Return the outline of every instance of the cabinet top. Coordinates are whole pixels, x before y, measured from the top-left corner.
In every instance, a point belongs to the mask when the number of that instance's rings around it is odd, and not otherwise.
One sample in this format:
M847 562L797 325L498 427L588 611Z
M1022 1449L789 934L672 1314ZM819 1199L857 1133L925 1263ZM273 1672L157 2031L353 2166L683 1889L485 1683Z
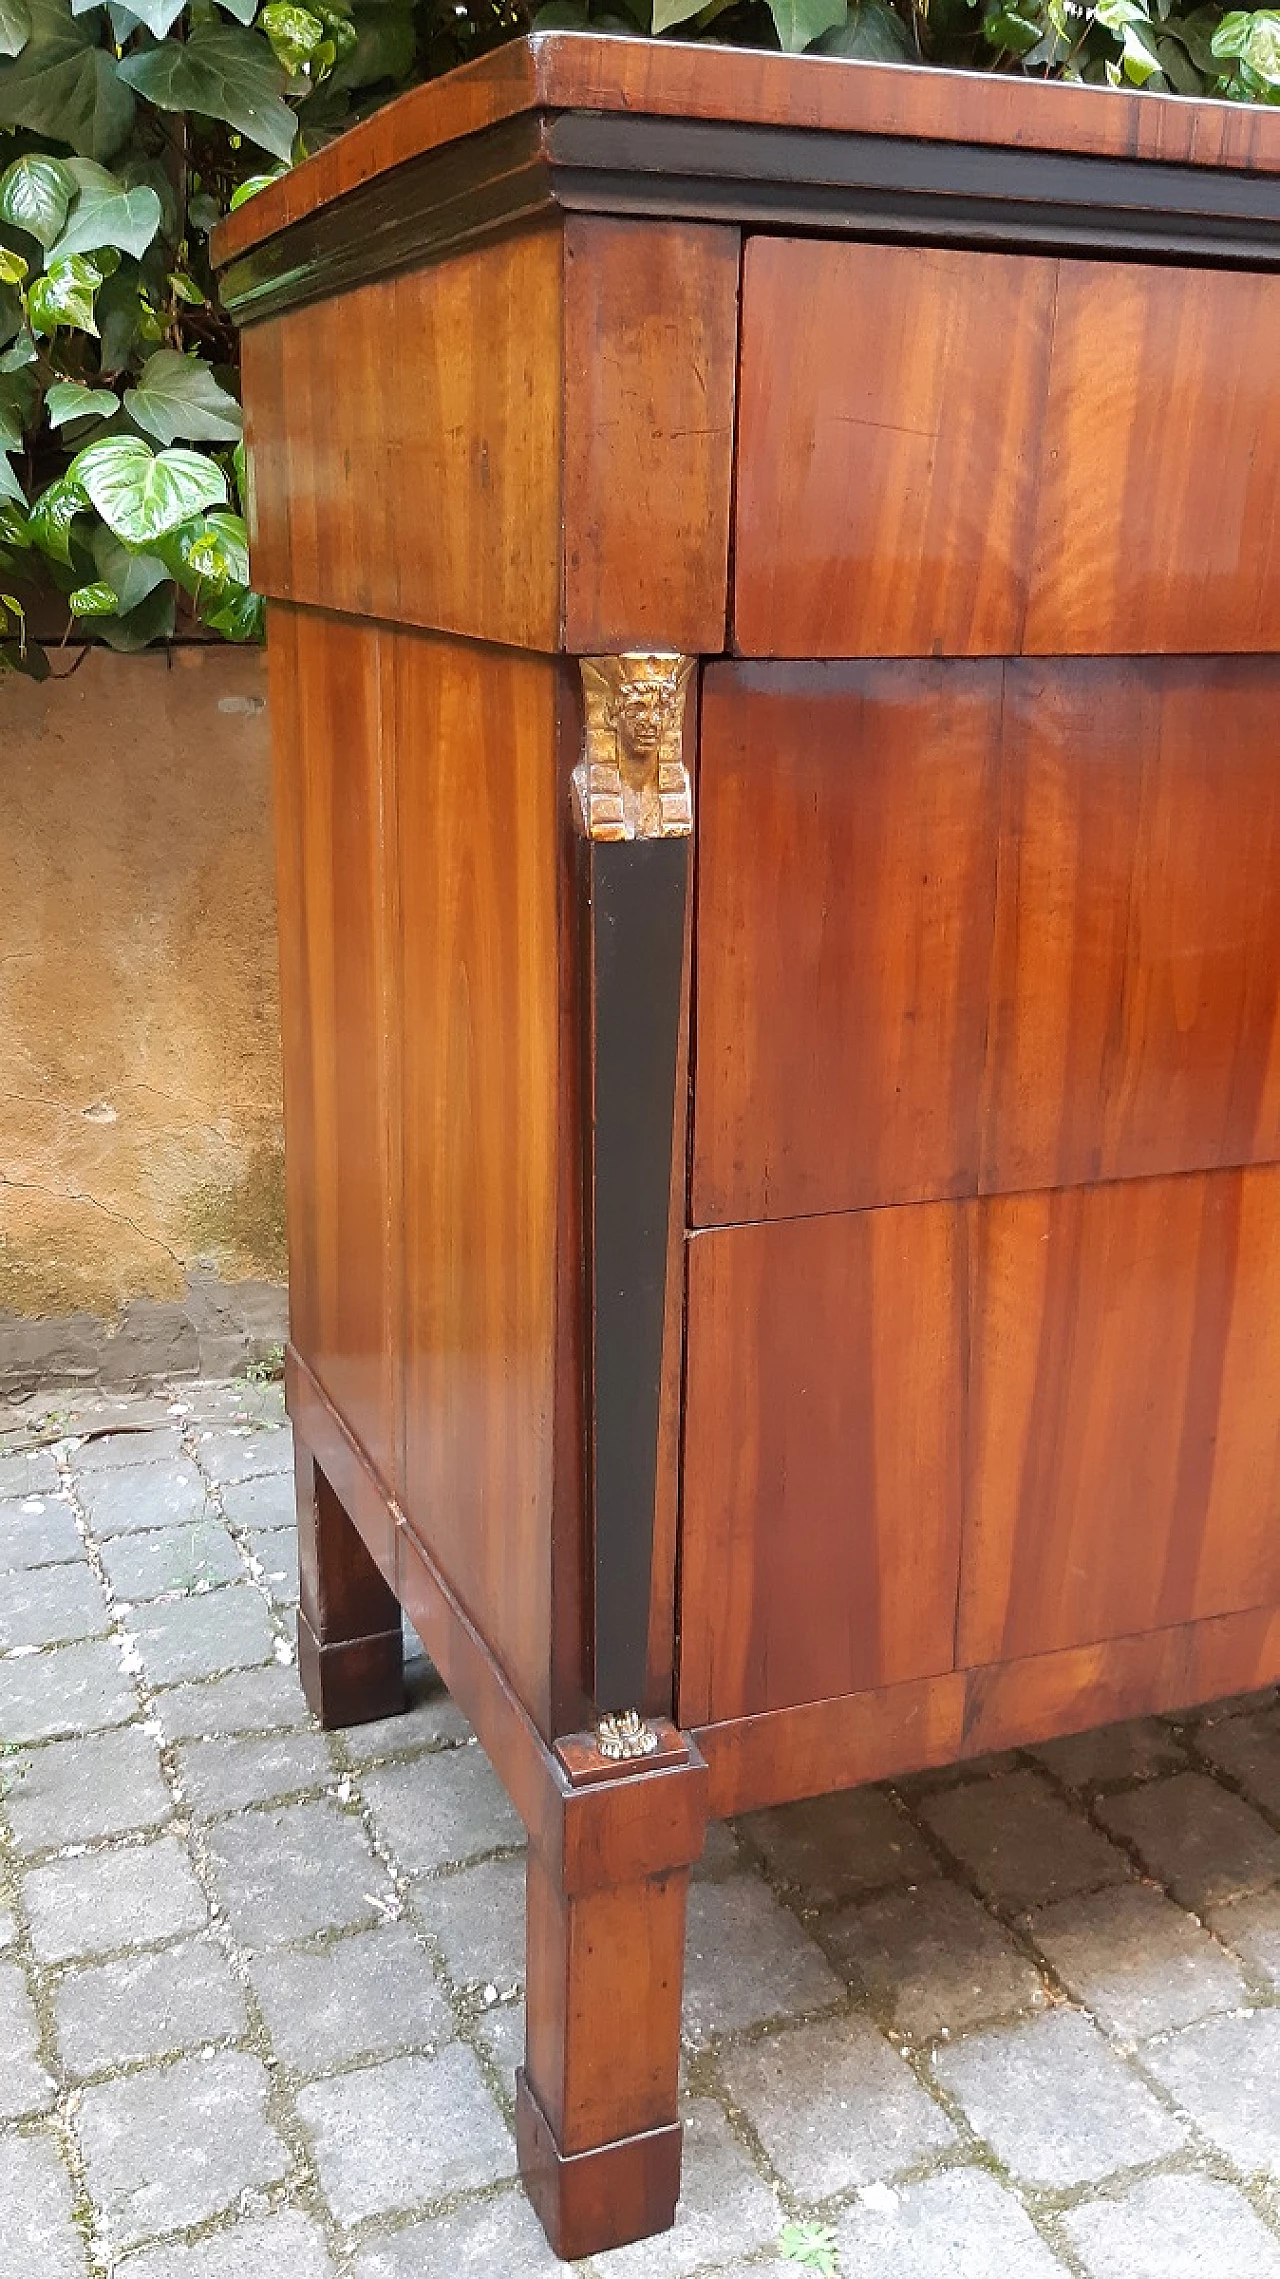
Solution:
M1096 243L1103 208L1126 209L1127 185L1154 168L1136 201L1176 224L1161 252L1258 263L1259 237L1280 236L1280 110L1257 106L995 75L557 30L524 38L405 94L241 206L216 229L212 251L239 317L355 282L380 229L398 235L407 208L434 210L441 223L382 265L393 266L554 204L777 222L787 217L786 189L825 187L837 205L857 174L867 228L884 235L935 235L929 228L896 226L891 198L908 181L915 200L998 202L1015 225L1005 236L1024 243L1064 243L1060 209L1074 199L1093 216L1087 237ZM1197 253L1176 234L1224 217L1223 195L1209 181L1234 176L1238 193L1226 202L1252 224L1237 250L1218 241ZM341 247L351 235L350 274L315 277ZM940 234L982 238L960 210ZM262 251L283 238L290 248L263 265ZM578 177L591 177L592 194L577 195ZM835 208L824 226L848 226Z

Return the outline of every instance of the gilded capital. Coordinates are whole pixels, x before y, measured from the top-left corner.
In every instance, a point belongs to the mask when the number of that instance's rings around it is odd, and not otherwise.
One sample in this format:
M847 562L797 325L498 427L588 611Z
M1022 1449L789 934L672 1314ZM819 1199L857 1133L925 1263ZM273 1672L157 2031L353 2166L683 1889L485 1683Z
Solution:
M597 840L628 840L690 835L692 828L692 791L683 751L684 715L693 659L669 653L635 653L617 656L580 659L585 704L584 755L573 775L574 812L583 835Z

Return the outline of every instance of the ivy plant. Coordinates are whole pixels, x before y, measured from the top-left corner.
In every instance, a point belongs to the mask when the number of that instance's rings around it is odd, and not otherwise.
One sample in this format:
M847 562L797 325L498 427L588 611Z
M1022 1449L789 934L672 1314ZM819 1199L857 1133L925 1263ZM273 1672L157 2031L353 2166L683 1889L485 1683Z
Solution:
M127 651L197 628L241 642L261 637L262 608L250 585L244 522L236 334L219 306L208 256L209 233L222 214L391 95L529 29L559 26L755 45L879 61L919 61L1268 103L1280 101L1280 13L1174 0L545 0L195 0L0 0L0 660L46 673L49 641L80 630Z

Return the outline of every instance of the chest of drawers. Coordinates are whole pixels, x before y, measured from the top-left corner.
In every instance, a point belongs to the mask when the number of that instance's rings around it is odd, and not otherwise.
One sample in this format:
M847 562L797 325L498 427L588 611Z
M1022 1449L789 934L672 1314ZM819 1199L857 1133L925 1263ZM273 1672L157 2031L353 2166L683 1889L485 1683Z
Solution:
M304 1684L329 1723L383 1715L400 1702L403 1603L528 1825L528 2044L518 2095L521 2166L554 2245L577 2256L669 2223L678 2187L677 2065L686 1882L708 1819L1276 1680L1280 1666L1280 116L1225 105L553 33L410 94L230 218L216 248L243 337L255 579L267 594L279 857Z

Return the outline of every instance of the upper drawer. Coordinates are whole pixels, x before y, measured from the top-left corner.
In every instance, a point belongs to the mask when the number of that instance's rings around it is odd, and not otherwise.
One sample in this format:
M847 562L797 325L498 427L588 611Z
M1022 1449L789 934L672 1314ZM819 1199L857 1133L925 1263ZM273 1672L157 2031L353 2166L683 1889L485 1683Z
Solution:
M745 249L733 622L735 648L752 657L1257 652L1280 647L1280 280L1259 274L756 237Z

